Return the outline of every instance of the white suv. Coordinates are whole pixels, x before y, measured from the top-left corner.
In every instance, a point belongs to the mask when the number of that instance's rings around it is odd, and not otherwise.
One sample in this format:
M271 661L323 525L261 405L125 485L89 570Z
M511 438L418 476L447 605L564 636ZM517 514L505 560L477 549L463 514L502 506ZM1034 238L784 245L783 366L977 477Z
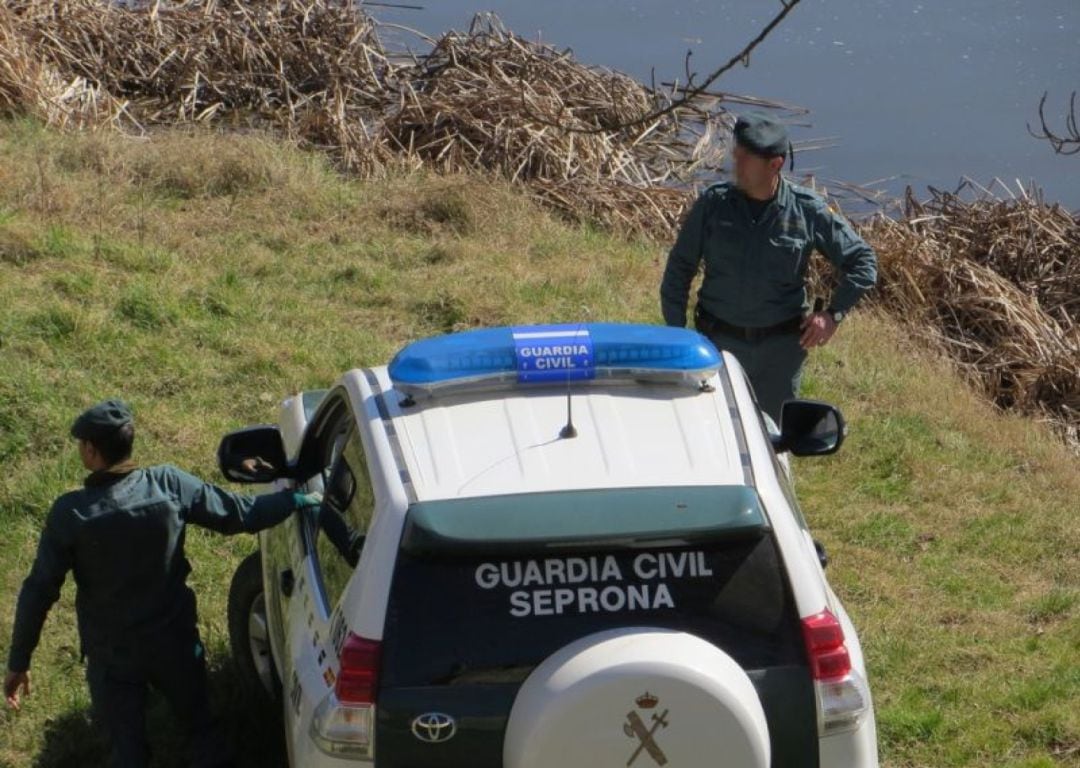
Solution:
M823 574L824 558L799 511L783 454L824 455L839 448L845 427L835 407L805 400L786 403L779 430L767 428L739 363L690 330L635 325L585 324L470 331L416 342L401 350L388 367L349 371L332 390L299 394L284 401L277 426L252 427L226 436L218 453L222 470L229 479L322 491L323 512L297 516L260 536L260 550L239 566L229 595L233 651L252 679L282 698L290 764L297 768L375 763L381 768L597 768L604 766L877 767L875 724L862 653L854 628Z

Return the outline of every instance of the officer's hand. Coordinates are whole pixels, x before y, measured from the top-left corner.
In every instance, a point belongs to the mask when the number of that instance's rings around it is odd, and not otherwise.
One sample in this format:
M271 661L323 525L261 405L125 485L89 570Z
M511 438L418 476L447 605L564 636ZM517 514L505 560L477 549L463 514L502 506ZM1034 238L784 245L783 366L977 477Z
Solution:
M240 464L241 469L251 476L256 477L262 472L274 472L274 466L267 462L261 457L256 456L249 458L243 460Z
M31 691L30 677L29 672L11 672L9 671L5 677L4 686L4 693L6 701L9 707L15 710L20 710L20 688L24 695L30 695Z
M813 347L822 346L828 342L836 332L837 324L830 314L826 312L818 312L810 315L803 319L801 326L802 334L800 338L800 343L803 348L808 350Z

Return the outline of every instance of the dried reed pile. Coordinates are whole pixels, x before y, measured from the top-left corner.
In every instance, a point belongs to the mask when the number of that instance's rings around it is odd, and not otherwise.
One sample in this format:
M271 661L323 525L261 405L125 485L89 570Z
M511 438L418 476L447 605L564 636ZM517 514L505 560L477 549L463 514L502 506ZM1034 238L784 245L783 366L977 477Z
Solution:
M391 71L370 19L347 2L287 0L270 3L251 3L234 0L170 3L156 2L128 8L103 0L9 0L0 21L0 39L17 43L0 51L0 109L33 113L53 124L110 122L133 131L160 124L224 121L233 124L279 128L286 136L318 146L340 149L347 158L355 145L363 143L365 125L387 100L385 77ZM36 67L67 83L70 90L97 96L67 99L46 110L32 99L19 98Z
M12 8L0 8L0 113L15 114L30 113L52 125L60 127L88 127L106 123L122 112L122 106L105 90L83 77L67 72L44 59L33 40L23 33L18 18Z
M272 3L207 0L122 7L104 0L12 0L0 15L0 111L31 113L52 124L84 126L111 124L138 131L162 124L197 123L268 127L304 144L332 151L346 169L371 175L389 166L425 166L444 171L483 171L516 181L569 217L591 217L605 224L637 232L666 234L675 224L687 196L670 188L721 161L727 112L713 95L634 128L619 127L668 104L679 92L649 88L626 75L581 64L570 53L512 35L492 15L477 16L467 33L448 32L422 57L386 52L373 22L355 3L338 0L284 0Z
M513 36L491 15L477 16L467 34L451 32L438 39L430 53L403 72L405 101L385 121L380 139L393 150L415 157L426 165L442 169L485 169L524 183L553 206L575 217L588 216L623 229L665 234L674 226L687 195L663 189L673 182L690 180L703 168L718 164L723 155L722 137L725 109L693 106L629 128L621 127L667 105L670 94L660 93L623 74L578 63L570 53Z
M931 190L931 199L918 203L908 190L904 219L877 218L863 231L879 253L881 276L878 300L936 345L942 346L999 406L1044 418L1053 423L1072 444L1080 446L1080 218L1023 191L1000 198L968 183L954 194Z

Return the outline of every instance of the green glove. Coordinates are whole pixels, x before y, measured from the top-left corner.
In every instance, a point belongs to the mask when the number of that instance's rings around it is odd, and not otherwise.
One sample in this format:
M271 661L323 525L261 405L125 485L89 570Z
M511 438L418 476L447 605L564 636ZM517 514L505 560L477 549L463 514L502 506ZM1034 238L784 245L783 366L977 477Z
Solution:
M296 509L301 510L311 508L316 508L320 506L323 498L322 494L317 492L304 493L296 492L293 496Z

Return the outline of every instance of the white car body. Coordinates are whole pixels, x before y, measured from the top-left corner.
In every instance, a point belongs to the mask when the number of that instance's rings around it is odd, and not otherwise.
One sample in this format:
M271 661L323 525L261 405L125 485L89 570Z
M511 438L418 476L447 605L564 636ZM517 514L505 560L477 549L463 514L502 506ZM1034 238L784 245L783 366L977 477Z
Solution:
M508 388L494 392L465 390L431 399L408 400L395 387L385 367L347 372L322 403L338 398L350 411L366 457L375 507L355 571L336 604L329 604L317 585L322 581L314 548L297 520L260 535L267 600L281 607L269 611L272 657L281 682L289 762L295 768L346 768L363 762L331 753L314 737L316 713L334 692L343 635L348 632L378 643L384 640L394 570L410 507L420 502L579 490L750 485L759 495L785 568L799 618L805 619L829 611L840 621L853 675L863 681L864 706L855 726L817 738L817 765L841 768L873 768L878 765L874 719L861 647L851 621L827 581L812 537L784 489L786 465L778 461L739 363L725 353L722 368L697 390L682 385L629 382L594 383L573 389L572 410L576 438L558 439L569 413L566 387ZM314 396L296 395L283 402L277 422L288 457L297 459L314 416ZM707 758L723 747L706 729L667 739L673 766L718 764ZM593 764L608 754L608 764L626 764L625 749L609 755L603 741L575 755L572 748L559 762L565 766ZM508 728L505 765L524 766L543 764L521 757L539 737ZM610 727L611 714L584 700L576 722L589 733ZM517 702L514 708L544 712L543 692L527 705ZM291 571L292 596L281 595L283 566ZM685 634L677 641L694 657L697 639ZM588 676L588 655L574 662L578 674ZM672 728L689 727L694 718L684 712ZM727 687L745 697L750 684L734 683ZM372 760L379 765L384 755L376 738ZM638 618L645 630L650 624L647 611ZM322 491L318 476L306 487ZM612 702L621 719L620 702Z

